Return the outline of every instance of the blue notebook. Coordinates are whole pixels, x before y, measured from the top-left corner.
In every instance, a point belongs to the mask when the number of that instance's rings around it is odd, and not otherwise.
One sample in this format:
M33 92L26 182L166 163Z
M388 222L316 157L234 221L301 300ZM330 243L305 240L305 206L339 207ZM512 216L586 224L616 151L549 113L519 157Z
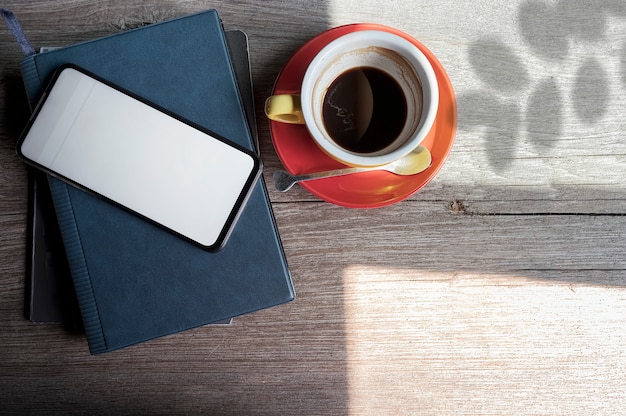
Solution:
M26 263L25 300L25 316L33 322L63 324L70 332L83 332L82 321L56 217L46 175L34 169L29 170L29 218L28 243ZM244 32L237 30L226 30L226 37L229 50L248 123L256 143L255 148L258 149L257 128L254 107L254 98L248 47L248 39ZM222 325L232 323L232 318L214 323ZM41 48L47 51L56 48Z
M218 253L209 253L115 206L53 178L48 178L91 353L95 354L113 350L147 340L288 302L294 298L293 284L275 224L265 184L259 181L226 246ZM29 100L34 103L57 67L66 63L76 64L175 113L250 149L256 148L247 122L220 20L216 11L211 10L29 57L22 61L21 68Z

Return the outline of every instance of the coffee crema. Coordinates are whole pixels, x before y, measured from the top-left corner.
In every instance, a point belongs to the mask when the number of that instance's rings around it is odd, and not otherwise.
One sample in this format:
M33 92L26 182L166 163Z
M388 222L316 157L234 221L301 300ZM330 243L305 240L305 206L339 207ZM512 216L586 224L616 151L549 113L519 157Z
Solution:
M405 126L407 115L407 100L402 89L396 80L384 71L371 67L361 67L350 69L337 77L332 83L326 92L323 102L323 121L325 129L336 144L348 151L363 154L374 153L386 148L396 140Z

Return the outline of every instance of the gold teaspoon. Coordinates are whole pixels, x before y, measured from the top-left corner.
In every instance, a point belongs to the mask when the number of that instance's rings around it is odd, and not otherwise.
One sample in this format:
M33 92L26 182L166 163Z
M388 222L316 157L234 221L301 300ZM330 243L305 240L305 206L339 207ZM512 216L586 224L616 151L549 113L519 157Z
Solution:
M286 192L295 184L299 182L311 180L345 175L369 171L384 170L399 175L413 175L421 172L425 170L430 166L432 159L431 155L428 149L423 146L418 146L415 150L401 158L388 164L372 167L356 167L339 169L299 175L293 175L283 170L276 171L273 175L276 189L281 192Z

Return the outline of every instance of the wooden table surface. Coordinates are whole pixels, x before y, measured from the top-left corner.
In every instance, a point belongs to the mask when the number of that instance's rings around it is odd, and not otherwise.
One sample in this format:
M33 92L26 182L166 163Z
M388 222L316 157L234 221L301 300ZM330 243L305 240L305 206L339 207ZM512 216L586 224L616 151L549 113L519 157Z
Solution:
M626 2L622 0L476 0L468 3L451 0L208 1L74 0L35 1L9 0L0 5L14 11L34 46L63 45L210 8L217 8L227 29L242 29L249 35L261 149L270 195L298 295L294 302L235 319L230 326L207 326L99 356L90 356L84 336L69 333L60 325L34 325L23 316L27 203L27 172L13 148L29 114L17 64L22 56L7 28L0 27L0 413L173 414L381 415L386 414L624 414L626 407L626 117ZM346 209L320 200L298 186L284 195L273 190L271 175L280 167L261 108L283 63L308 39L331 27L354 22L373 22L394 26L411 34L434 52L448 72L458 98L458 130L452 152L436 179L406 201L375 210Z

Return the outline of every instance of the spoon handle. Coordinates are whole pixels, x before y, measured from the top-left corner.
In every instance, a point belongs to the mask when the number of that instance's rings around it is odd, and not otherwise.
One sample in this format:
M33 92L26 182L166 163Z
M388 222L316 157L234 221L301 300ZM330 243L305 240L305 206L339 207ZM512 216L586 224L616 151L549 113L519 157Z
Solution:
M354 167L350 168L345 168L299 175L293 175L283 170L276 171L273 175L276 189L281 192L286 192L295 184L299 182L315 179L338 176L378 169L378 167L370 168L365 168Z

